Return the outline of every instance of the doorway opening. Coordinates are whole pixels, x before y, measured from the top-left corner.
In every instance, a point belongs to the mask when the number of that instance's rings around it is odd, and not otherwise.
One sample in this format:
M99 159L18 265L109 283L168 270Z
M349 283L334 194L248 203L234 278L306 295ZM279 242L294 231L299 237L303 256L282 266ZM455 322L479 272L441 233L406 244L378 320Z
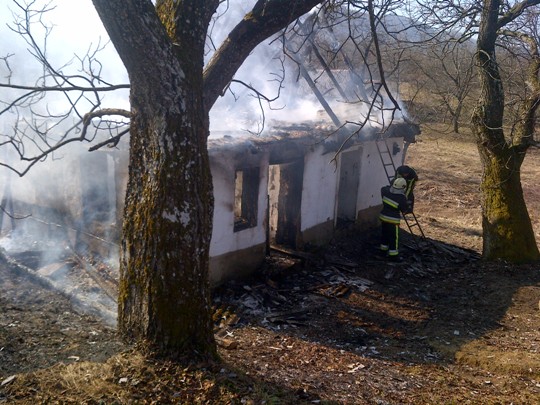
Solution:
M268 225L269 229L268 236L270 245L279 245L288 247L294 249L298 248L301 242L300 230L301 222L301 209L304 161L300 159L290 163L270 165L269 170L268 193L269 202L268 205Z
M340 156L340 173L338 193L336 220L336 227L341 227L352 223L356 220L357 210L357 200L360 177L360 163L361 149L350 151L342 152Z

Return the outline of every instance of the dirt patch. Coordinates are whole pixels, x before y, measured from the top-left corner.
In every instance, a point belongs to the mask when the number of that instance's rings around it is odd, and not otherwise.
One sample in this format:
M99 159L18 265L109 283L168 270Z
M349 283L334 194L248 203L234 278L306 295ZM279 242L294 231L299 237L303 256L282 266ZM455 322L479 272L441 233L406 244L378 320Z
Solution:
M116 338L116 333L101 320L74 309L74 305L68 296L60 293L46 280L18 266L0 259L0 379L6 378L14 373L28 372L48 367L60 362L69 363L80 361L104 361L124 347Z
M479 204L480 165L475 145L465 137L451 137L425 130L420 142L410 148L408 163L417 169L421 178L416 190L416 213L430 242L417 244L417 239L403 233L404 263L389 263L377 255L378 232L361 232L345 228L326 249L297 256L274 253L260 272L253 278L226 284L214 292L216 332L222 363L192 364L147 358L116 340L115 332L93 317L79 314L66 297L58 294L36 279L3 262L0 266L0 403L193 403L294 404L303 403L378 404L504 403L525 404L540 402L540 275L538 264L515 266L503 262L485 263L478 259L482 243ZM534 185L540 171L539 151L532 151L524 164L523 183L535 231L539 235L540 196Z

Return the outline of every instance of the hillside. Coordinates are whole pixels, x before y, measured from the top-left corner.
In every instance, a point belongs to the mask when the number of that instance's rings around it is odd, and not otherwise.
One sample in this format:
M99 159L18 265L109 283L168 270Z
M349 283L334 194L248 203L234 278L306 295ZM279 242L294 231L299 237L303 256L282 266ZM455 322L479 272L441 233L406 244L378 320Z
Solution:
M421 242L403 232L404 263L388 263L376 253L378 231L364 232L346 229L324 250L294 256L274 253L261 273L252 279L228 283L214 292L216 331L222 363L208 364L169 361L142 357L136 350L119 342L111 329L91 316L76 313L68 299L8 263L0 264L0 404L54 403L229 404L427 404L460 403L488 404L503 403L526 404L540 402L540 275L538 264L518 266L503 263L485 263L478 259L482 243L478 193L481 171L475 144L466 138L425 127L418 143L409 148L408 163L417 169L421 178L416 190L416 213L429 241ZM535 187L540 169L540 152L534 149L526 159L523 172L523 183L537 237L540 242L540 191Z

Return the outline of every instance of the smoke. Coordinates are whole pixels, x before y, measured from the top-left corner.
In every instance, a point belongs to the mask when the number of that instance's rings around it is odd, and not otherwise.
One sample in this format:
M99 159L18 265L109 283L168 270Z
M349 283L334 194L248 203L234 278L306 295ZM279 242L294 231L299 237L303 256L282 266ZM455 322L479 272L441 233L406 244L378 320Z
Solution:
M0 246L21 264L47 280L56 288L69 295L79 307L84 303L84 310L95 313L112 325L115 321L116 305L110 297L92 288L83 266L97 252L103 252L105 258L118 256L118 245L114 243L117 210L110 193L113 172L110 168L110 158L104 153L88 153L88 144L70 143L53 153L39 163L22 178L7 168L0 168L1 235ZM89 25L93 10L90 1L86 7L78 2L59 1L54 9L44 14L40 23L32 24L32 35L51 63L51 68L72 77L72 84L88 87L89 82L76 77L91 72L99 73L105 81L127 81L119 60L110 45L95 55L103 61L103 68L94 60L76 55L84 55L101 47L98 37L102 30L101 23ZM11 141L0 148L0 160L20 171L24 170L28 163L19 161L19 153L34 156L61 139L63 135L77 136L80 130L73 126L80 120L76 110L71 110L71 102L78 101L78 112L85 113L97 101L81 98L80 94L55 92L31 97L27 103L0 115L0 133L2 142ZM39 55L23 37L12 29L18 30L15 20L21 22L22 11L11 2L12 13L1 12L3 58L0 64L0 77L2 81L24 86L43 85L51 86L57 84L35 56ZM24 95L27 90L3 89L1 109L7 108L7 103ZM127 93L104 99L101 106L121 107L127 105ZM95 139L103 139L109 134L98 131ZM46 43L43 39L48 27L53 26ZM117 266L106 266L112 276L117 270ZM35 2L35 8L41 7L45 3ZM75 262L77 253L83 259Z
M331 120L331 114L335 115L339 124L356 123L358 128L364 124L369 128L385 128L394 120L403 120L403 105L397 110L384 90L380 88L373 71L369 72L359 61L365 59L357 54L360 47L352 43L351 30L358 41L370 35L367 21L358 20L358 27L342 17L341 21L321 21L313 24L314 13L303 18L301 24L315 28L311 43L297 26L298 33L287 32L287 42L284 46L279 34L257 46L238 71L223 97L218 100L210 113L211 137L218 137L224 134L234 134L240 131L259 134L271 130L272 126L302 122L316 124L323 122L337 124L335 119ZM213 28L211 44L219 43L255 1L245 1L223 14L218 13L219 19ZM327 52L327 59L342 59L348 68L334 69L329 73L315 55L315 46L324 54L323 50L335 51L344 50L349 55L341 56ZM309 73L308 79L301 72L302 67ZM285 56L284 49L293 57L294 61ZM312 87L316 86L320 93L316 95ZM214 50L210 47L207 57L211 56ZM307 80L314 82L308 86ZM327 107L323 107L322 98Z
M102 274L93 269L88 270L87 266L96 260L109 279L117 279L119 247L117 241L120 224L117 220L118 214L116 202L118 196L115 190L123 187L117 183L120 179L115 175L113 158L106 153L85 151L82 145L74 144L62 150L62 154L58 153L55 160L47 160L21 178L5 170L0 171L3 180L1 184L2 217L0 246L21 264L48 280L56 288L72 297L75 303L85 311L95 313L111 325L115 323L116 305L112 295L106 293L96 286L95 279L101 279Z
M4 56L8 55L0 65L0 76L2 81L24 86L43 85L52 86L58 84L50 73L55 70L70 78L70 84L89 87L90 83L101 85L100 81L112 83L127 83L127 74L111 43L107 47L108 36L90 0L71 1L58 0L53 3L39 0L32 3L32 10L37 11L47 7L46 13L29 13L32 18L30 36L20 35L26 29L24 12L14 1L4 6L0 18ZM58 212L60 221L67 227L77 228L83 223L92 223L92 216L83 209L89 206L88 200L93 200L98 207L111 206L110 178L102 170L110 166L102 152L88 153L88 143L73 142L55 151L40 162L22 178L4 168L0 168L0 175L5 185L0 191L3 200L20 202L18 216L32 215L32 221L42 214L39 220L50 222L44 210L35 213L35 207L52 207ZM127 90L107 94L102 100L92 99L91 95L74 92L50 92L32 97L24 105L13 107L0 116L1 142L11 141L0 148L0 160L20 171L26 169L28 162L20 162L19 153L24 152L25 156L37 156L64 136L75 137L80 136L80 129L75 126L80 121L83 114L99 104L100 108L129 108ZM29 93L25 90L2 89L3 109L8 106L7 102ZM91 129L90 134L95 136L95 141L105 140L109 135L107 131ZM48 70L43 67L40 51L32 47L32 40L37 44L51 65ZM20 225L27 220L15 220ZM106 187L97 187L101 181ZM76 221L83 216L85 221ZM110 217L117 215L113 210Z
M219 98L210 113L210 130L211 136L216 133L227 132L233 133L240 131L259 133L263 128L267 129L276 121L288 123L313 121L317 119L321 107L313 95L309 93L299 94L301 84L294 75L294 70L289 61L284 60L277 44L260 44L242 66L235 77L236 82L231 83L223 97ZM274 100L270 102L265 99Z
M223 96L218 99L210 113L210 132L212 137L222 133L234 134L240 131L260 132L263 120L270 120L276 115L283 116L282 111L287 107L288 94L291 90L290 84L283 81L287 79L282 65L283 57L280 42L270 39L257 46L238 71ZM242 19L255 3L255 0L244 0L239 2L223 2L216 13L214 23L210 26L206 58L207 62L231 30ZM274 100L280 94L279 100L270 104L258 95ZM306 114L304 109L301 114Z

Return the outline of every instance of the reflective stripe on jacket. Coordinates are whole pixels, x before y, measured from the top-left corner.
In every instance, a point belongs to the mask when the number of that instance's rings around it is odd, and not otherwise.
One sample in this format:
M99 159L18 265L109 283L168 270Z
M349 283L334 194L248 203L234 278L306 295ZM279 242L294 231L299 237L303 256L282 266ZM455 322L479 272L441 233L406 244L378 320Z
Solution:
M390 186L386 186L381 189L381 193L383 205L383 208L379 216L380 221L396 224L400 225L401 216L401 212L408 212L409 210L407 199L404 194L395 194L390 191Z

